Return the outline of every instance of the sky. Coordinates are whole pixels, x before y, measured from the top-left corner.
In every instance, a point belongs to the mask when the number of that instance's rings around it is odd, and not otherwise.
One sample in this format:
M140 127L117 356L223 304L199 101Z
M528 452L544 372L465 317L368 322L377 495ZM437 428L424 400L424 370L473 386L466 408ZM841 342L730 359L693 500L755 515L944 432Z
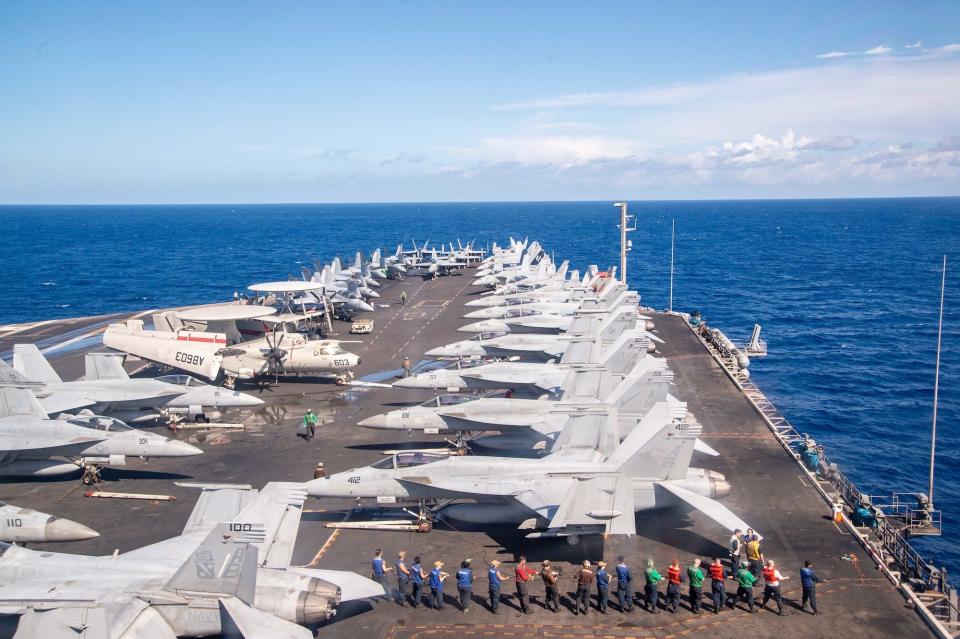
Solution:
M960 2L453 2L410 2L1 2L0 10L0 203L173 203L578 200L924 196L960 194Z

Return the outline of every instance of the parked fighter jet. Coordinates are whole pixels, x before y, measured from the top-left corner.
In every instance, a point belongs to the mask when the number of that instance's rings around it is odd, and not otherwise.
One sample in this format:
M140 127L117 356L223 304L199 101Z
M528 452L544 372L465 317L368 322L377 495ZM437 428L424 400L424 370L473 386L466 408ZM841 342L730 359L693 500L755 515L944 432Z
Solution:
M550 450L572 415L602 405L614 408L623 423L618 431L626 435L637 418L645 414L656 402L666 402L673 377L664 360L650 358L642 361L625 377L618 381L607 371L599 367L570 368L554 399L520 399L512 397L472 397L468 395L442 395L417 406L407 407L367 418L358 423L363 427L392 430L421 431L430 434L457 433L457 446L478 444L485 448L524 453ZM498 431L503 434L471 437L471 434Z
M108 353L88 353L85 357L85 377L79 380L64 382L34 344L16 344L14 348L14 365L12 369L5 362L0 362L0 371L5 371L5 381L34 382L31 388L48 416L87 408L98 414L111 414L128 422L151 421L161 416L176 421L184 417L191 417L198 421L209 420L204 413L206 408L247 408L264 405L263 401L251 395L208 385L186 375L170 375L154 378L130 378L122 364L122 356Z
M396 279L402 277L407 271L405 263L401 244L397 246L396 253L385 258L381 258L381 249L377 248L371 255L370 265L375 270L383 271L383 277L391 279Z
M198 308L155 317L155 326L165 322L167 330L145 330L142 320L132 319L122 324L111 324L104 333L103 340L106 346L156 362L201 375L213 380L224 374L227 387L231 389L237 379L245 380L291 374L334 374L341 383L350 377L349 371L359 363L359 356L344 351L337 340L311 340L301 334L276 329L262 338L241 342L234 323L238 319L258 318L269 322L276 309L261 306L225 305ZM183 328L182 321L206 323L207 331L194 331Z
M577 337L568 341L559 362L493 362L472 366L444 369L436 369L397 380L393 383L393 387L441 389L456 392L462 389L508 389L539 396L545 393L554 393L572 368L587 364L598 364L608 370L616 379L626 376L649 350L649 341L645 332L635 330L622 332L609 347L605 347L602 341L593 337Z
M334 307L345 307L350 313L363 312L369 312L374 310L367 300L378 298L379 294L371 289L357 277L341 280L336 279L329 266L324 266L315 261L316 271L312 272L306 267L301 269L303 280L321 284L320 290L313 293L314 299L318 302L322 301L319 295L325 295Z
M421 260L414 264L414 267L426 270L430 274L437 276L448 276L467 267L466 260L447 254L439 254L434 248L429 254L425 254Z
M634 512L676 506L697 509L730 530L750 527L714 498L727 495L730 487L719 473L689 467L700 426L674 414L668 420L656 422L659 411L650 411L611 454L603 455L619 422L615 412L586 412L571 416L550 455L537 459L439 455L421 452L403 452L364 468L358 468L306 483L309 494L318 497L377 498L379 502L406 501L419 502L423 518L439 513L448 518L477 523L517 523L520 529L529 530L528 538L566 537L571 544L579 543L580 534L635 534ZM475 503L449 503L453 500L470 500Z
M102 466L124 466L127 457L180 457L200 454L204 451L186 443L134 429L114 418L89 414L65 419L50 420L39 402L29 389L5 384L0 389L0 476L55 476L83 470L84 483L92 483L97 480Z
M71 639L79 636L123 639L185 637L220 635L258 639L272 638L309 639L314 633L298 625L330 619L343 600L384 595L383 587L354 573L289 567L305 494L302 484L270 483L259 493L242 488L221 488L202 495L180 536L119 555L89 556L33 551L0 543L0 622L7 616L13 639Z
M88 539L100 536L97 532L83 525L73 521L56 517L27 508L18 507L0 502L0 542L25 543L76 541Z

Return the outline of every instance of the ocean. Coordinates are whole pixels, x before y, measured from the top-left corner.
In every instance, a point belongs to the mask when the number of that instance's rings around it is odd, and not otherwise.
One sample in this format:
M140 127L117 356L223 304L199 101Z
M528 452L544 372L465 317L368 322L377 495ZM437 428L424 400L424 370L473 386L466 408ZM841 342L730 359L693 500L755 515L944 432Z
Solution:
M630 210L638 220L628 267L629 284L641 292L641 303L661 309L668 305L671 222L676 224L673 309L701 312L706 320L736 341L746 339L755 321L762 325L770 356L752 363L751 377L797 428L814 436L849 477L870 494L926 491L942 255L949 256L944 324L935 503L944 513L944 537L921 541L921 548L941 566L960 568L960 198L913 199L632 202ZM152 206L0 206L0 249L6 270L0 324L225 300L252 282L283 279L314 259L351 258L356 250L394 249L397 243L474 241L481 246L510 237L533 237L577 268L619 264L618 210L610 202L542 203Z

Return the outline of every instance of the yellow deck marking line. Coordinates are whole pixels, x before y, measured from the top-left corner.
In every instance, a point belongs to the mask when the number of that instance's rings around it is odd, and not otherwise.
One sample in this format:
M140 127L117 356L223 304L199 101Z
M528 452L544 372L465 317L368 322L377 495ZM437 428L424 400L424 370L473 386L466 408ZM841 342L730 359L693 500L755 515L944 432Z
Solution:
M315 566L323 557L336 540L342 529L337 528L333 531L326 541L321 547L308 565L308 567ZM352 512L348 510L345 514L340 523L346 522Z

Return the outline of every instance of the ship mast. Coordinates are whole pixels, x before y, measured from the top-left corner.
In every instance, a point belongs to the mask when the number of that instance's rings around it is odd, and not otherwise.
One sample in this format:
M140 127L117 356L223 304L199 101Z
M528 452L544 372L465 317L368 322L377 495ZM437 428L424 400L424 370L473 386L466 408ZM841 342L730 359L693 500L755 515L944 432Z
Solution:
M945 284L947 258L945 254L943 260L940 304L936 358L932 424L929 476L929 491L928 496L931 510L933 508L934 486L934 472L936 441L937 416L941 349L943 317Z

